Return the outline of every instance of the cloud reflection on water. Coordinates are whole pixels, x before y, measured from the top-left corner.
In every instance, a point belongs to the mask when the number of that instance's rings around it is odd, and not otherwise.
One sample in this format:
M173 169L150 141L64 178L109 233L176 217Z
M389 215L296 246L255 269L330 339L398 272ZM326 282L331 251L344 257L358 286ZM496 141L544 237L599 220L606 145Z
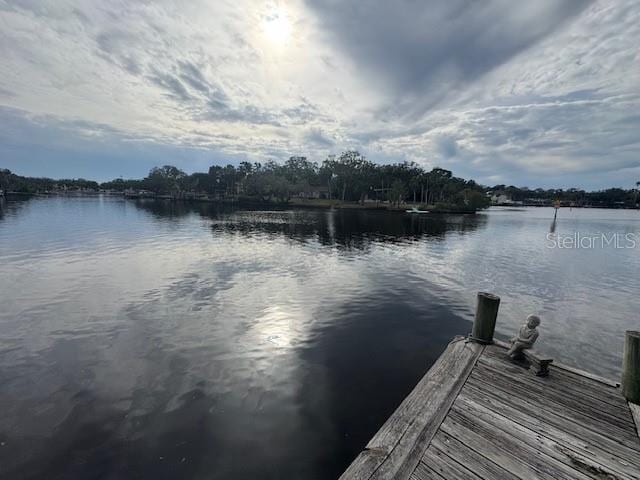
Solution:
M405 395L454 335L468 332L476 290L493 290L502 296L499 330L509 334L529 312L543 313L541 345L559 358L608 373L617 371L617 345L638 306L635 275L639 266L637 252L551 250L543 247L550 220L546 209L512 212L498 210L475 216L414 216L383 212L291 210L249 211L165 202L126 202L115 199L40 199L6 211L0 223L0 290L4 309L0 314L0 378L5 394L0 400L0 436L6 443L0 454L6 472L28 478L75 476L174 478L335 478ZM633 212L560 212L557 230L634 228Z

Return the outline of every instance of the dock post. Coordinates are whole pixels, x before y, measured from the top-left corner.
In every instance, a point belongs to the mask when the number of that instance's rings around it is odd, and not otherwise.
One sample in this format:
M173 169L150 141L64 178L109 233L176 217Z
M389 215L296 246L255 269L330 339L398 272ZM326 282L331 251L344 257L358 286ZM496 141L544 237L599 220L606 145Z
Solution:
M640 404L640 331L627 331L625 335L625 341L623 357L622 386L622 392L624 396L628 401L636 404Z
M477 304L476 313L470 337L471 340L486 344L492 343L500 301L500 297L490 293L484 292L478 292L477 297Z

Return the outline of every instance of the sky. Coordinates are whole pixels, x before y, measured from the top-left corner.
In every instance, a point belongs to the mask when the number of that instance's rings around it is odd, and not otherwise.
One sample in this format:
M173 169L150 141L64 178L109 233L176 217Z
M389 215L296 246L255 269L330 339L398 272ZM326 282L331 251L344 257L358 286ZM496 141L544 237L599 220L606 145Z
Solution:
M640 1L537 0L533 2L448 0L430 1L295 0L284 2L237 0L152 0L0 0L0 165L22 175L102 179L143 177L154 165L173 164L188 172L206 171L210 165L275 160L281 162L296 154L318 161L352 148L378 163L413 161L426 168L440 167L487 185L506 184L535 187L632 188L640 178Z

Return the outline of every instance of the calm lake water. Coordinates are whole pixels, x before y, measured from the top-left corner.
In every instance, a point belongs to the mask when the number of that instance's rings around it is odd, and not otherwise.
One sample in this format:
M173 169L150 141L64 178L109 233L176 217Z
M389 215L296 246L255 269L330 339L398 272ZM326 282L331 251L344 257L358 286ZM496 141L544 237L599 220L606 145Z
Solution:
M373 211L267 211L217 209L215 206L130 201L115 198L34 198L0 203L0 478L41 479L336 479L443 350L453 335L469 333L477 291L488 290L502 297L498 329L502 335L511 335L530 312L543 317L538 348L560 360L611 377L618 376L624 329L640 328L640 211L560 209L553 239L581 235L620 234L619 247L631 247L625 234L638 235L636 248L548 248L553 209L494 209L475 216L411 215Z

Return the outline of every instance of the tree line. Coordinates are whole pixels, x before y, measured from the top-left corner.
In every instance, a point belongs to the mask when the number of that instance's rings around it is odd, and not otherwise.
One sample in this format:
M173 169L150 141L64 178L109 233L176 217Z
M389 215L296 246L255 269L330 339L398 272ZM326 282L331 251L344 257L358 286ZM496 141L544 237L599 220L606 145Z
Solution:
M188 174L174 166L168 165L153 168L144 179L117 179L99 184L93 181L82 179L55 180L47 178L21 177L7 170L0 170L0 189L28 193L67 190L83 190L148 191L157 194L179 197L186 192L205 195L218 199L236 199L247 198L267 202L287 202L293 197L314 197L345 202L386 201L398 205L404 202L420 204L476 209L488 207L490 194L503 194L515 202L531 203L560 201L568 204L616 207L635 207L638 202L638 188L628 190L616 188L592 192L576 189L532 189L505 185L485 186L454 176L451 171L441 168L434 168L428 171L413 162L406 162L382 165L371 162L357 151L347 151L338 156L329 156L320 164L301 156L292 156L282 164L272 161L263 164L259 163L242 162L238 165L212 165L208 171Z
M530 189L526 187L521 187L498 185L491 187L490 191L506 195L512 201L527 204L559 202L564 205L584 206L618 208L637 208L640 200L640 181L636 181L636 189L611 188L595 191L587 191L575 188L563 189Z
M16 174L7 169L0 169L0 189L7 192L26 193L42 193L52 191L77 190L98 190L101 185L97 182L80 178L78 179L54 179L43 177L25 177Z
M484 188L473 181L453 176L451 171L439 168L426 171L414 162L379 165L368 160L357 151L346 151L338 157L330 156L320 164L301 156L292 156L282 164L272 161L263 164L242 162L236 167L232 165L210 167L208 173L196 173L189 175L173 166L154 167L143 180L126 180L118 179L104 183L100 187L118 190L135 189L147 190L160 194L176 194L180 192L205 193L219 198L248 197L265 201L287 202L293 197L311 196L346 202L387 201L398 205L404 202L427 204L443 204L474 209L488 207Z

